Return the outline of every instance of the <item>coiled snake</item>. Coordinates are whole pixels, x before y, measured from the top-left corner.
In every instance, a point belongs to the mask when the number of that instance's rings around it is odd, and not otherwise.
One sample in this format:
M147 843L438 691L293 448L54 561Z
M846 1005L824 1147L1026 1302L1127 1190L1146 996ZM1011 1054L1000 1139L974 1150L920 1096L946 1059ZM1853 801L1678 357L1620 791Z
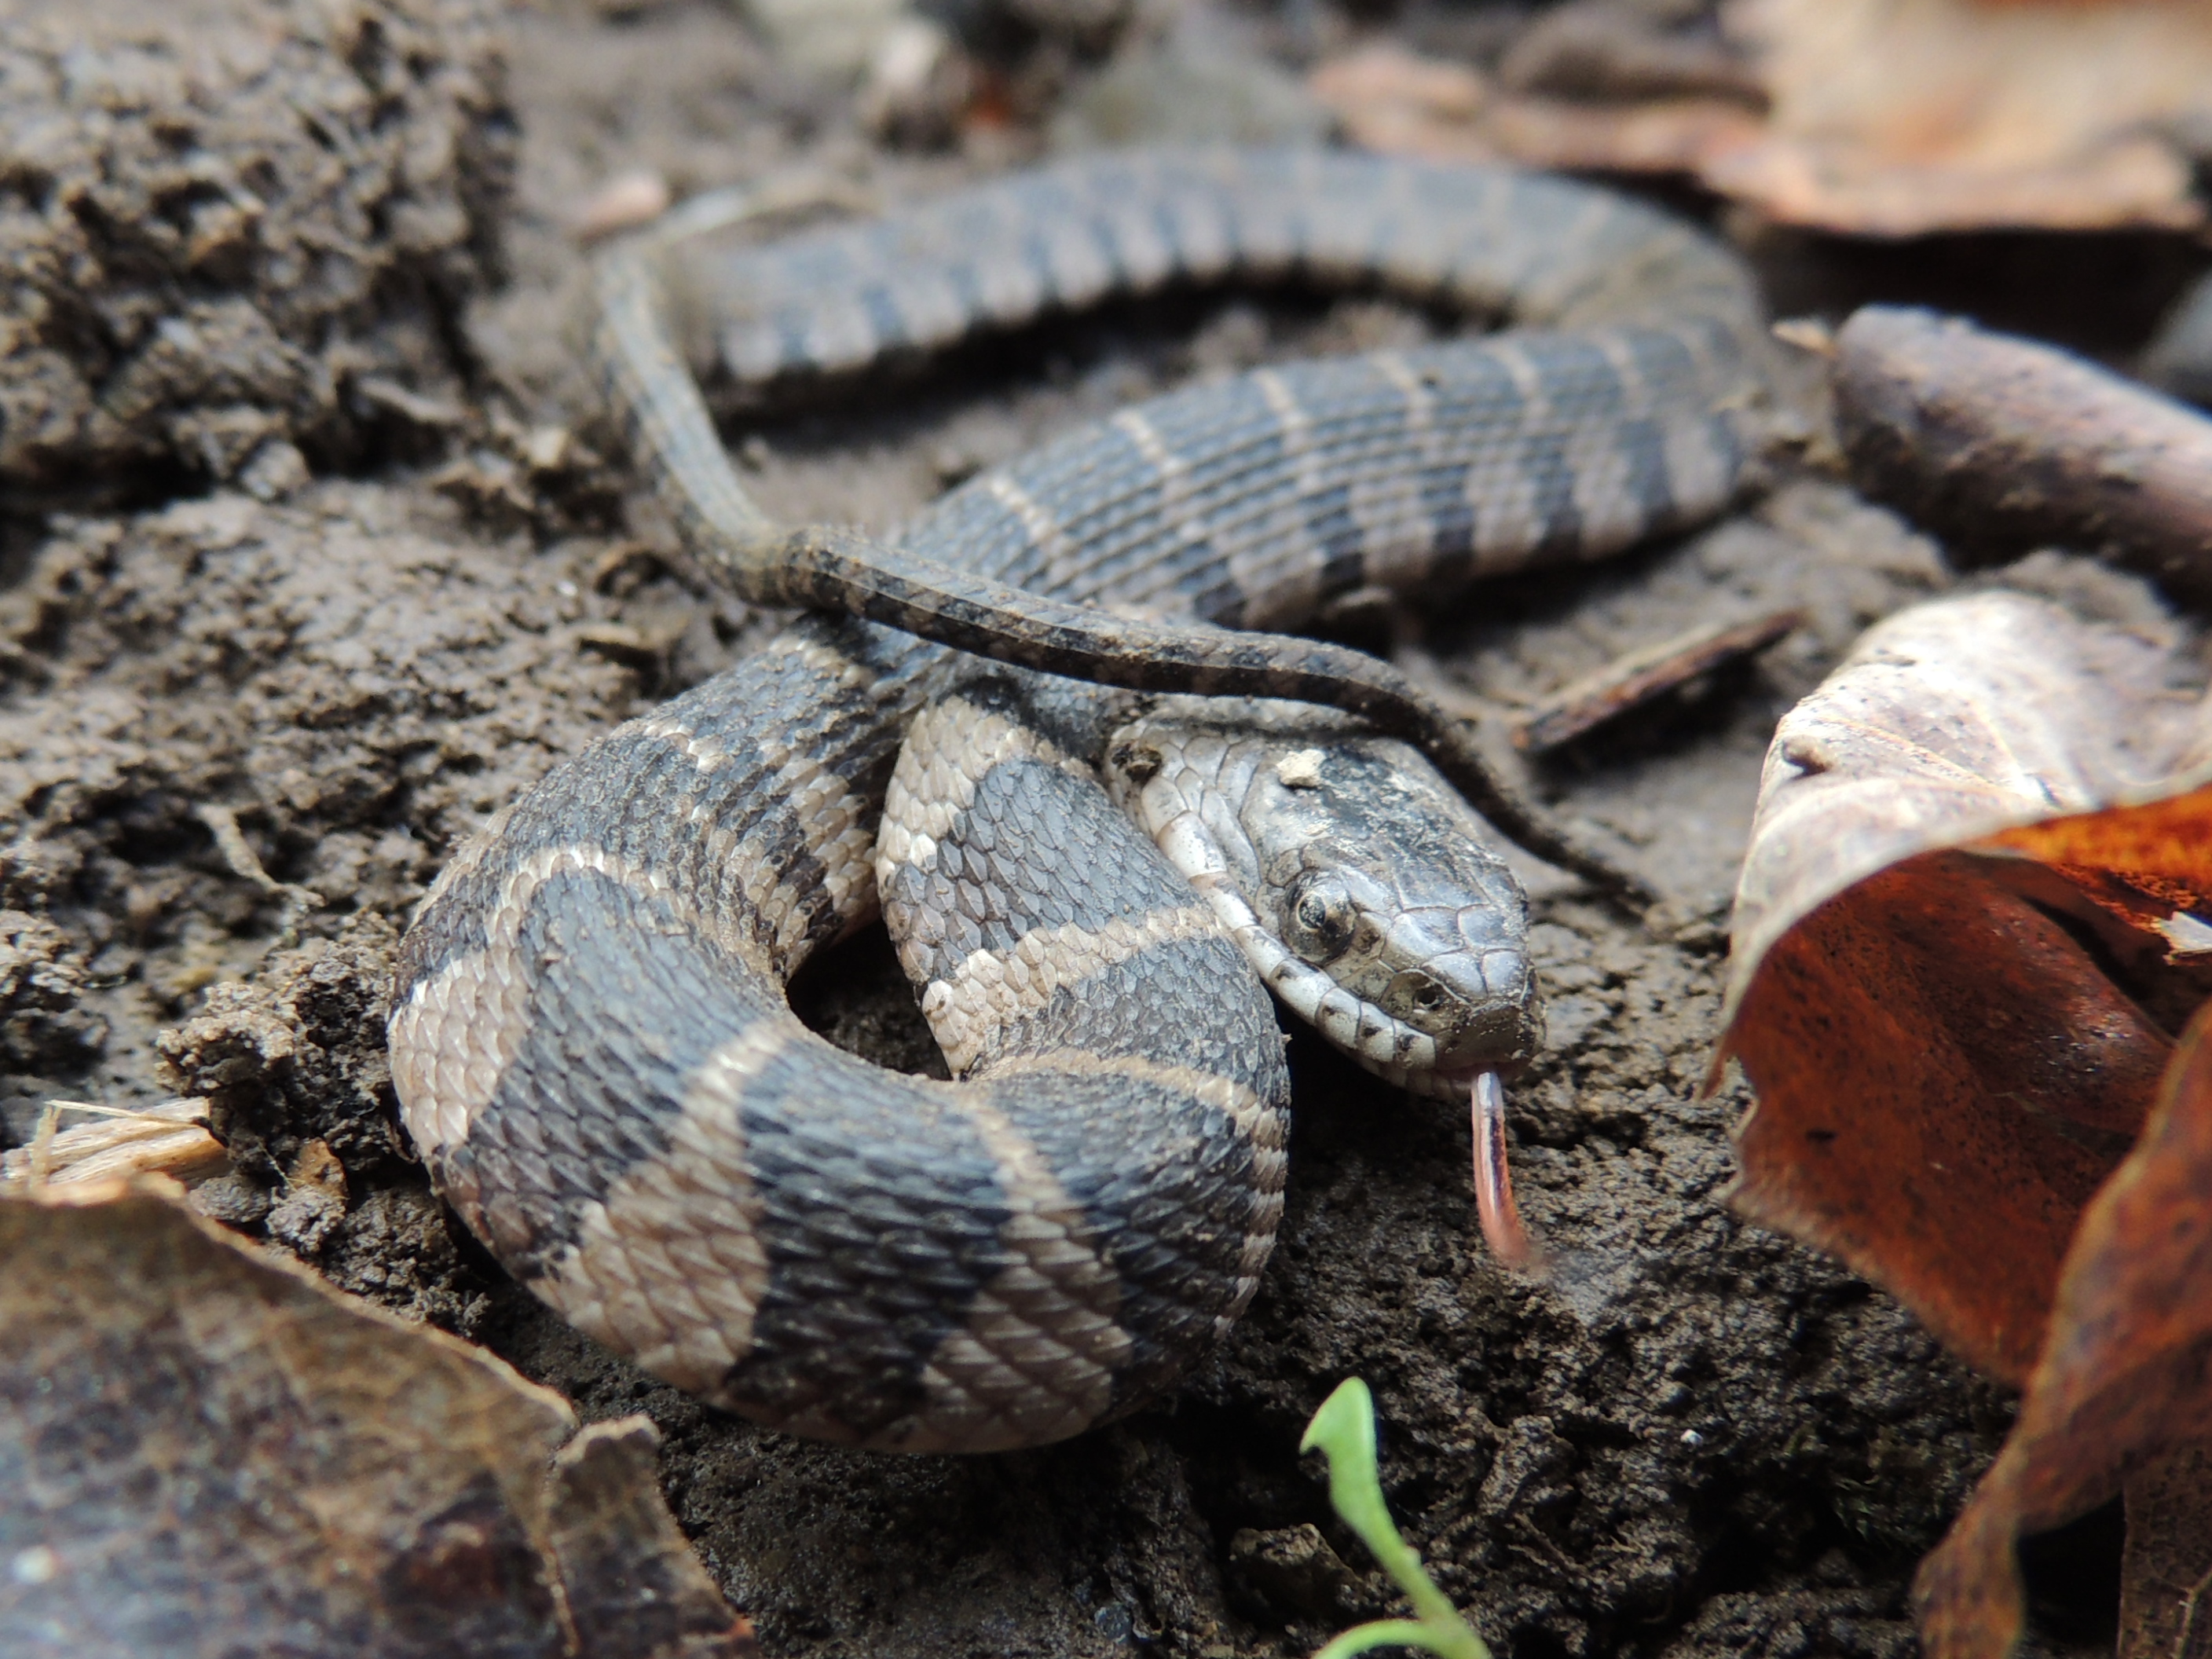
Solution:
M1735 490L1761 378L1759 313L1748 276L1724 251L1661 215L1586 186L1526 175L1310 151L1095 155L964 191L890 217L735 252L677 248L730 380L760 389L1173 281L1291 277L1378 286L1541 331L1264 371L1144 404L953 491L886 550L836 532L778 532L743 495L658 312L658 264L619 258L605 265L594 352L613 401L695 552L757 599L852 611L869 622L803 619L737 667L611 734L501 813L442 873L404 944L390 1036L403 1113L442 1192L512 1272L580 1328L709 1401L788 1431L875 1448L974 1450L1047 1443L1156 1395L1250 1299L1280 1215L1287 1083L1273 1011L1238 945L1291 1004L1372 1070L1438 1090L1525 1058L1539 1028L1518 893L1451 793L1407 750L1326 709L1134 703L1085 683L986 667L900 630L1122 686L1330 701L1413 735L1495 820L1538 851L1601 877L1608 871L1492 790L1455 726L1386 667L1336 647L1223 630L1293 624L1330 595L1596 556L1711 514ZM783 989L806 957L872 913L878 893L959 1082L888 1074L828 1045L792 1015ZM1103 760L1114 793L1150 817L1164 852L1128 830L1091 769Z

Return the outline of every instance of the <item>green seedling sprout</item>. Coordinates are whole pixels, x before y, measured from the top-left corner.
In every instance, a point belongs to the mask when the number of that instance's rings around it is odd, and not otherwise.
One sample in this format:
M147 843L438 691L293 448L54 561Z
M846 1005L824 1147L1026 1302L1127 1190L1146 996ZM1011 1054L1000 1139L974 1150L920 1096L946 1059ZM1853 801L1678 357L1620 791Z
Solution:
M1447 1659L1491 1659L1489 1650L1430 1578L1417 1553L1403 1540L1390 1516L1379 1482L1374 1408L1370 1391L1363 1380L1353 1376L1340 1385L1316 1412L1299 1445L1301 1453L1318 1448L1328 1458L1331 1502L1340 1517L1354 1530L1414 1607L1419 1619L1373 1621L1339 1634L1313 1659L1345 1659L1389 1644L1419 1649Z

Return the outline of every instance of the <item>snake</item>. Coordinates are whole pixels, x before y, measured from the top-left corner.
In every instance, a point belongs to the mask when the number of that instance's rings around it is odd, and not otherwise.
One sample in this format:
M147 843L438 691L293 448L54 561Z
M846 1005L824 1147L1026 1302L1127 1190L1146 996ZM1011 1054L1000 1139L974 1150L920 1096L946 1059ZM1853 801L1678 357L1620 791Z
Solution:
M601 263L587 349L635 455L694 556L756 603L813 607L736 666L606 735L499 813L447 864L402 939L388 1036L402 1116L441 1193L508 1271L575 1327L707 1402L786 1431L870 1449L980 1452L1051 1443L1155 1401L1230 1328L1256 1290L1283 1209L1289 1081L1270 988L1364 1066L1421 1092L1488 1091L1541 1037L1523 898L1463 795L1526 846L1601 879L1612 871L1502 790L1455 723L1387 665L1279 630L1354 587L1460 586L1484 574L1600 556L1714 515L1741 487L1765 383L1756 289L1739 261L1692 226L1595 186L1527 173L1310 149L1221 149L1084 155L854 222L735 247L676 235ZM771 523L743 489L675 337L699 343L725 392L762 400L1116 296L1228 280L1375 289L1514 326L1505 333L1267 368L1144 403L961 484L891 540ZM881 908L953 1080L890 1073L832 1046L792 1012L792 976Z

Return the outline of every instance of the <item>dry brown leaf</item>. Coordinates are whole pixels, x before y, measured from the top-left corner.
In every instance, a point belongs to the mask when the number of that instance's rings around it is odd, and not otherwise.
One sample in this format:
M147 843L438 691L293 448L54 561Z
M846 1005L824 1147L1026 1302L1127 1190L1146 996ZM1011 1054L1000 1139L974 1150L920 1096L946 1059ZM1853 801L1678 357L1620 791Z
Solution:
M1735 0L1725 11L1729 34L1751 59L1742 89L1714 69L1695 76L1687 67L1721 55L1664 37L1609 46L1610 94L1583 87L1563 69L1589 69L1564 42L1545 81L1508 74L1503 92L1472 69L1385 47L1366 48L1319 66L1310 86L1354 141L1374 149L1443 159L1511 159L1535 166L1642 173L1686 173L1781 222L1891 238L1972 228L2191 228L2206 222L2185 136L2212 125L2212 6L2188 0ZM1628 9L1567 6L1549 19L1589 11L1614 33L1628 27Z
M480 1351L340 1295L301 1269L243 1245L155 1188L107 1184L0 1201L0 1652L95 1658L191 1654L573 1656L735 1659L749 1636L684 1544L652 1483L653 1430L642 1418L595 1426L564 1447L575 1425L566 1403Z
M1508 89L1583 101L1624 103L1691 96L1717 96L1763 110L1765 93L1743 56L1702 23L1703 6L1653 5L1647 0L1566 0L1541 9L1519 30L1498 63L1498 78Z
M2212 1651L2212 1443L2198 1442L2154 1456L2130 1475L2125 1486L2126 1540L2122 1569L2121 1626L2118 1649L2122 1659L2203 1659Z
M2136 226L2189 228L2204 221L2187 159L2164 131L2212 112L2212 9L2196 0L2137 0L2095 5L1975 0L1735 0L1726 12L1731 33L1753 52L1771 104L1765 141L1708 155L1700 169L1708 184L1784 222L1883 237L2003 226L2077 230Z
M1656 173L1692 172L1711 156L1759 137L1763 124L1741 101L1714 96L1677 96L1630 101L1574 100L1529 93L1498 93L1482 74L1467 66L1378 44L1321 64L1310 76L1310 90L1337 118L1350 140L1370 150L1445 161L1514 160L1534 167Z
M2206 885L2190 873L2212 840L2212 793L2161 783L2196 738L2197 706L2169 690L2170 642L2077 620L2056 606L2018 593L1984 592L1917 606L1869 630L1843 668L1781 723L1771 750L1737 900L1724 1054L1740 1059L1759 1101L1737 1132L1741 1171L1733 1200L1746 1215L1825 1248L1893 1291L1959 1353L2001 1377L2021 1382L2033 1365L2075 1218L2133 1139L2166 1063L2170 1040L2083 936L2108 921L2127 943L2164 944L2145 929L2201 906Z
M1311 72L1306 84L1316 99L1335 117L1347 139L1376 153L1414 155L1433 160L1484 161L1498 157L1479 123L1493 94L1488 78L1469 66L1417 55L1394 46L1377 43L1320 63Z
M1499 153L1533 167L1656 174L1693 173L1760 139L1765 126L1759 117L1737 101L1710 97L1678 97L1629 104L1601 104L1527 96L1499 99L1485 122L1485 132Z
M548 1517L552 1557L559 1563L568 1614L575 1635L574 1651L585 1659L604 1655L639 1655L643 1659L754 1659L750 1621L732 1613L701 1566L661 1497L657 1476L659 1436L649 1419L641 1415L588 1425L555 1455L552 1470L553 1498Z
M2125 1490L2129 1532L2120 1659L2173 1659L2203 1652L2208 1636L2207 1574L2212 1571L2212 1012L2191 1024L2137 1144L2083 1213L2059 1284L2045 1340L2010 1437L1942 1547L1924 1565L1917 1587L1929 1659L2003 1659L2021 1628L2021 1589L2014 1547L2019 1534L2063 1523Z

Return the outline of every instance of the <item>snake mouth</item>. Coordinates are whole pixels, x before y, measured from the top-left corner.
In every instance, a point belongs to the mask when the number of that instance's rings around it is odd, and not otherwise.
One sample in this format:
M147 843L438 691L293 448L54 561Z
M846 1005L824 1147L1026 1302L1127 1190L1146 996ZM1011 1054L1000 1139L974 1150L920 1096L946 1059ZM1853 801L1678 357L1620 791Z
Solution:
M1524 1054L1509 1058L1469 1059L1437 1066L1408 1079L1408 1085L1417 1093L1431 1097L1464 1102L1485 1074L1496 1077L1502 1083L1514 1082L1528 1070L1531 1058Z
M1508 1058L1474 1059L1438 1065L1434 1069L1434 1075L1450 1088L1455 1095L1463 1095L1484 1073L1491 1073L1507 1082L1514 1081L1526 1072L1532 1060L1526 1054Z

